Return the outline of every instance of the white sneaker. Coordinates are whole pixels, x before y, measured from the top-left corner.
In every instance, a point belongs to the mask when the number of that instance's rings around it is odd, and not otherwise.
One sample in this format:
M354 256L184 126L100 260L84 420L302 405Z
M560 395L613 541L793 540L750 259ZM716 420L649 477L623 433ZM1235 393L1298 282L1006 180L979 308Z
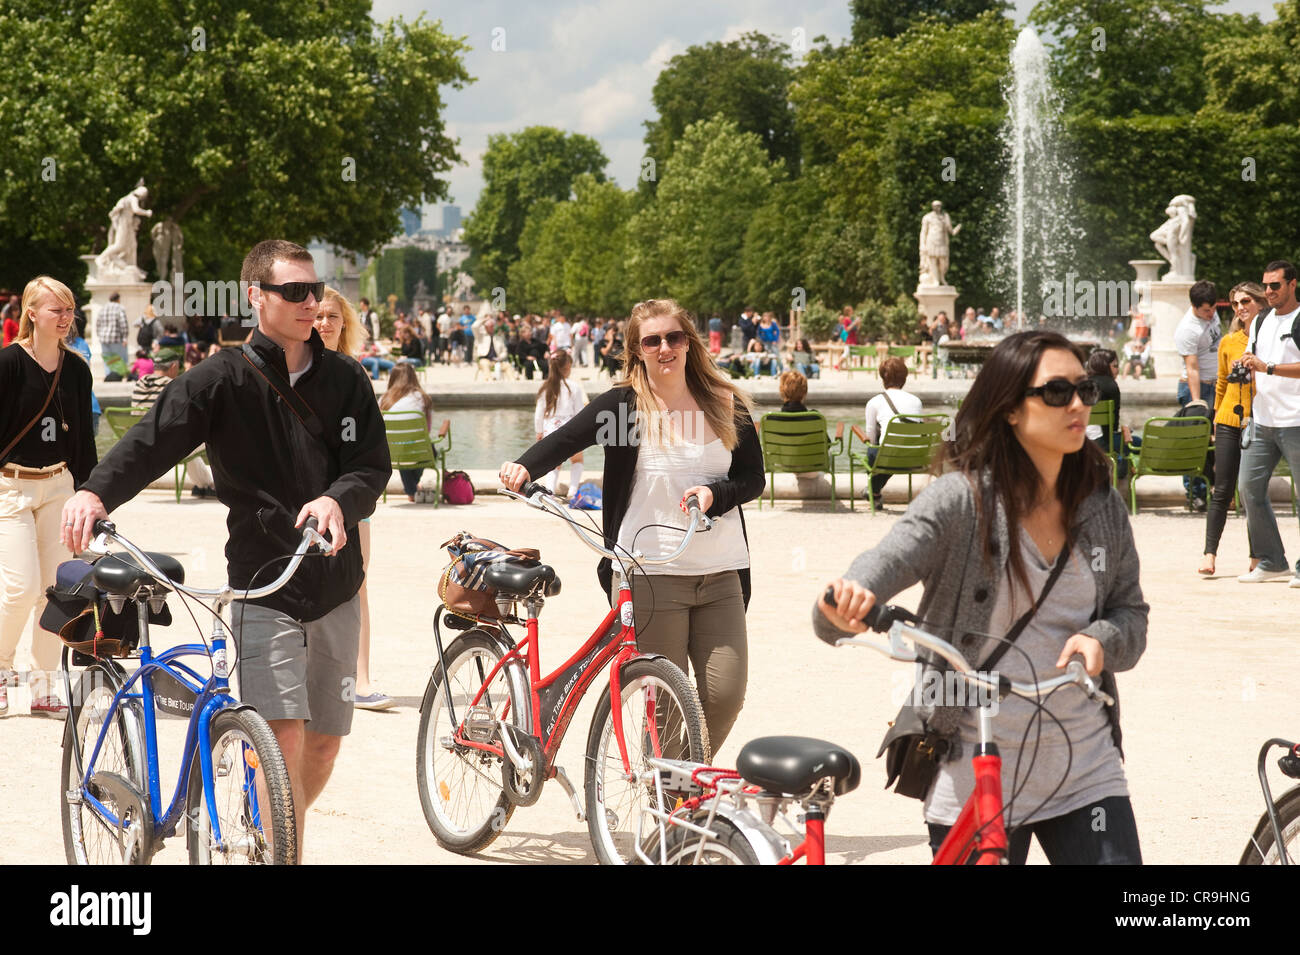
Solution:
M1300 589L1300 573L1297 573L1292 579L1289 583L1288 587Z
M1292 571L1288 569L1274 571L1264 569L1261 565L1247 573L1241 575L1237 578L1239 582L1247 583L1262 582L1268 580L1275 579L1292 575Z

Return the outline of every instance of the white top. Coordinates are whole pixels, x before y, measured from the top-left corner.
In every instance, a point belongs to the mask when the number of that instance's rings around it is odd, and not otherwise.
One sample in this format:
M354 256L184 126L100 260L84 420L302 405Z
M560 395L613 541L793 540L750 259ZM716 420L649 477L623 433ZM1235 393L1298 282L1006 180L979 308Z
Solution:
M668 554L680 546L689 519L679 506L682 495L688 487L711 484L727 477L733 457L718 438L704 445L679 440L669 446L644 443L640 447L627 511L620 526L618 544L629 551L635 549L652 558ZM738 510L734 508L713 520L713 530L697 534L688 550L671 564L645 565L647 575L701 575L749 567L749 557ZM665 524L669 527L647 527L653 524Z
M1174 344L1180 356L1196 355L1201 384L1213 384L1218 372L1218 359L1217 352L1221 331L1217 314L1208 321L1201 321L1190 307L1175 329ZM1187 380L1185 363L1179 380ZM1193 394L1192 399L1200 397Z
M310 358L308 362L299 372L289 372L289 382L292 387L296 386L298 380L310 370L314 360Z
M556 349L570 349L572 346L572 325L566 321L561 321L553 324L550 329L552 338Z
M437 319L437 325L440 335L445 337L449 335L453 322L452 317L446 313L440 313Z
M895 415L883 394L874 397L867 402L865 410L865 431L870 443L878 444L889 422ZM897 388L885 389L890 399L901 415L922 414L922 403L920 398Z
M558 394L555 407L549 416L544 414L545 404L545 395L539 396L535 407L534 430L544 436L549 435L566 423L586 405L587 397L580 383L564 380Z
M390 408L386 409L387 412L410 412L425 413L421 396L419 393L412 391L398 398ZM431 425L429 429L432 437L432 430ZM430 417L426 413L426 420Z
M1300 379L1272 376L1257 371L1254 375L1255 394L1252 404L1252 416L1265 427L1286 428L1300 426ZM1265 363L1283 364L1300 362L1300 352L1289 334L1300 307L1284 315L1277 315L1276 310L1271 310L1261 323L1257 342L1254 333L1255 321L1250 324L1250 340L1247 346L1248 352L1253 347L1256 355Z

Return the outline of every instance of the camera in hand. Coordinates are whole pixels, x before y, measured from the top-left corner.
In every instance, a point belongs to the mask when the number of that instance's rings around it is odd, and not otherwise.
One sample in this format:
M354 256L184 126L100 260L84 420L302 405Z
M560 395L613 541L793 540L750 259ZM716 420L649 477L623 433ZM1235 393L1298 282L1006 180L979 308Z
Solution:
M1235 362L1225 380L1230 384L1245 384L1249 382L1251 373L1241 362Z

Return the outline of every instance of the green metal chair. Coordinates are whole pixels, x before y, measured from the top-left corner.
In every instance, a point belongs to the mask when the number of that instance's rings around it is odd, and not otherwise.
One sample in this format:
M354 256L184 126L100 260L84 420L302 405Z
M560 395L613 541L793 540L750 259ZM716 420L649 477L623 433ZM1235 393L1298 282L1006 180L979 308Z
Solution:
M913 493L912 479L914 475L929 471L942 444L949 422L948 414L930 413L896 417L889 420L879 445L872 445L863 430L854 424L847 444L850 470L851 509L856 509L855 472L859 466L867 473L869 487L871 477L878 474L904 474L908 477L909 503ZM868 450L855 453L852 448L854 436L868 449L877 448L875 460L871 461ZM876 511L874 496L869 496L873 516Z
M774 478L776 473L828 472L830 478L832 507L836 502L835 479L835 458L843 449L843 422L838 423L834 439L828 436L826 419L820 412L774 412L763 415L758 427L764 456L765 469L768 473L769 504L774 507ZM762 499L760 494L759 507L761 511Z
M398 470L433 469L435 477L434 506L440 505L442 479L446 466L446 456L451 447L450 420L444 420L437 436L431 439L428 433L425 415L417 411L405 412L384 412L383 415L392 468ZM387 492L385 487L382 499L386 502Z
M849 345L847 355L841 366L842 370L850 373L862 371L876 371L876 363L877 349L874 345Z
M1115 417L1113 400L1098 401L1091 409L1088 424L1103 427L1103 435L1112 435L1118 427ZM1118 474L1120 453L1113 450L1113 444L1103 448L1103 452L1110 462L1111 466L1113 486L1118 487Z
M913 374L919 372L920 362L919 350L918 346L899 346L891 345L888 349L888 357L895 357L902 358L909 367L909 374Z
M1131 514L1137 514L1135 486L1136 480L1143 476L1205 477L1204 468L1210 441L1211 421L1204 417L1159 417L1148 419L1142 431L1142 444L1138 447L1128 446L1130 469L1128 481L1129 485ZM1191 505L1190 484L1187 492L1189 509Z
M103 408L103 417L107 420L116 440L120 440L126 432L143 418L150 409L145 406L107 406ZM192 459L201 458L206 464L208 460L205 449L200 449L183 458L174 468L174 489L177 502L181 502L186 466Z

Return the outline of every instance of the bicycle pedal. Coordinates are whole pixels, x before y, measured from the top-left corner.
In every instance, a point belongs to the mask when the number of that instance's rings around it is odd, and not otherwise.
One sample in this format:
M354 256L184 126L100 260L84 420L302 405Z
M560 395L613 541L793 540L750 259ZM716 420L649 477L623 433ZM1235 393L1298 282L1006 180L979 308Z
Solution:
M498 730L497 719L490 708L482 706L474 706L469 708L464 723L466 736L473 741L481 743L490 743L495 739Z

